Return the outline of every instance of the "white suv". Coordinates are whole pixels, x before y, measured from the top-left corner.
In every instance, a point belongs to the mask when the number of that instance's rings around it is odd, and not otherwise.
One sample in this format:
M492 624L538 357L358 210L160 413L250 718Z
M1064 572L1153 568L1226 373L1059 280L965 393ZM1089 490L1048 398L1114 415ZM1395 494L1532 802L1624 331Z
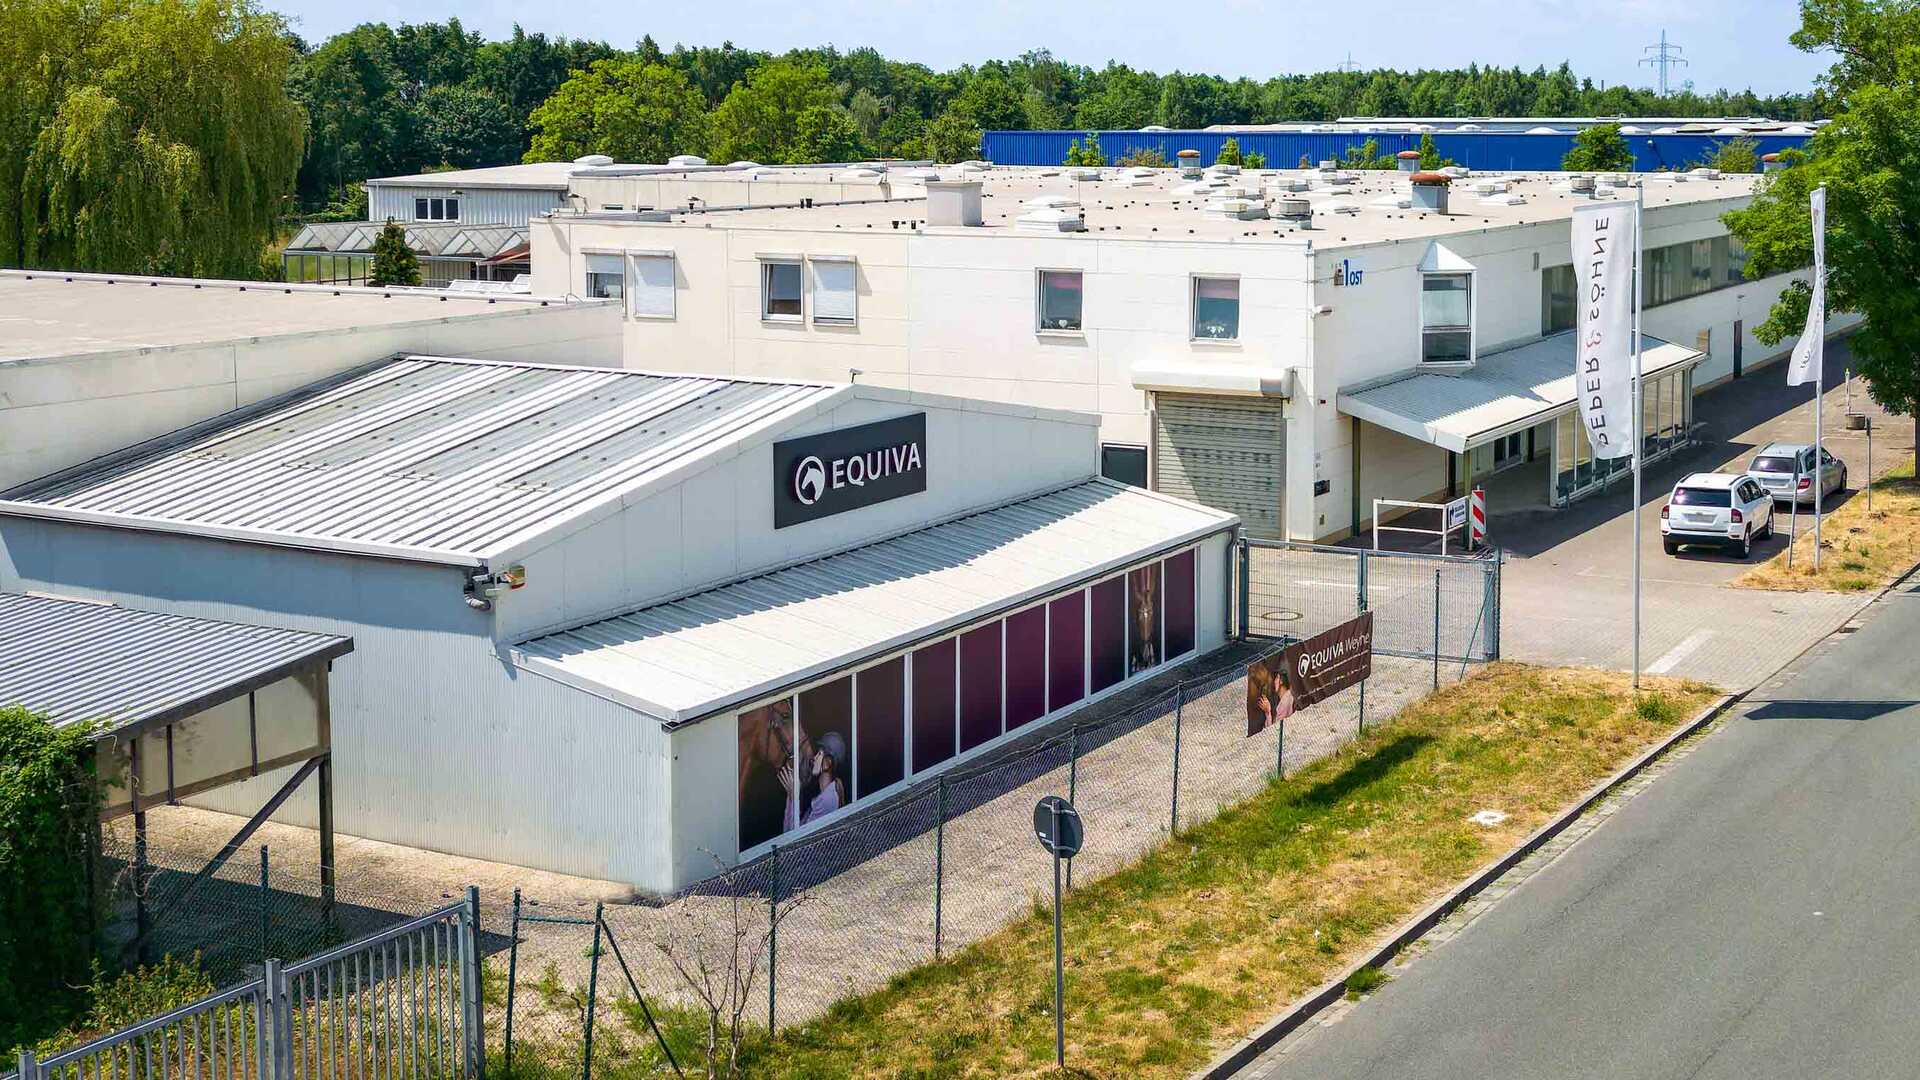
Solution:
M1664 550L1673 555L1684 545L1706 545L1736 549L1743 560L1750 555L1752 540L1771 538L1773 530L1773 497L1749 474L1697 473L1682 477L1659 514Z

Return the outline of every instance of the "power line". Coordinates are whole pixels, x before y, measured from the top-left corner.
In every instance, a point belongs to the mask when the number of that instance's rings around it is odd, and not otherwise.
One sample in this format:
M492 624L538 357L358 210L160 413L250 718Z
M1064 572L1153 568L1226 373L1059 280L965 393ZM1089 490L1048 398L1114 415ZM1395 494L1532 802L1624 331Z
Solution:
M1664 98L1669 92L1669 71L1674 66L1688 66L1688 61L1683 55L1684 49L1680 46L1669 43L1666 38L1666 32L1662 29L1659 43L1643 47L1643 53L1651 54L1640 59L1639 64L1649 66L1657 70L1659 94Z
M1345 72L1353 72L1358 70L1359 66L1352 58L1350 50L1345 60L1336 65L1337 70Z

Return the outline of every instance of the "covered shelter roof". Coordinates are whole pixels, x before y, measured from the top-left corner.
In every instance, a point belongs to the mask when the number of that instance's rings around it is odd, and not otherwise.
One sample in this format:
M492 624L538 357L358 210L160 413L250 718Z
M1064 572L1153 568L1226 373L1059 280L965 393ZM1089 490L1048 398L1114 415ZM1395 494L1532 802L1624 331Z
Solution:
M932 637L1228 529L1239 520L1230 514L1100 478L1096 478L831 555L528 641L510 650L514 664L644 712L670 727L691 722Z
M0 705L21 705L62 725L100 721L102 735L167 724L352 651L353 643L348 637L187 617L72 599L0 592Z
M1481 356L1471 368L1442 371L1415 370L1338 392L1337 407L1349 415L1458 454L1574 410L1576 349L1573 331L1565 331L1530 343ZM1705 353L1642 334L1643 377L1650 378L1701 362Z

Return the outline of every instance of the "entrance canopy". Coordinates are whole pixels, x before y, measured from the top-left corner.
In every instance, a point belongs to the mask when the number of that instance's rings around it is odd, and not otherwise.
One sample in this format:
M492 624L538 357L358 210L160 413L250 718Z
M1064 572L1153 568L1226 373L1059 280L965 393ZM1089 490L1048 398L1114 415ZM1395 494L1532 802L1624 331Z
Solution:
M1532 343L1482 356L1471 369L1442 372L1412 371L1385 381L1338 393L1338 408L1347 414L1458 454L1574 411L1576 350L1573 331L1566 331ZM1706 358L1703 352L1642 334L1642 362L1644 379L1690 367Z

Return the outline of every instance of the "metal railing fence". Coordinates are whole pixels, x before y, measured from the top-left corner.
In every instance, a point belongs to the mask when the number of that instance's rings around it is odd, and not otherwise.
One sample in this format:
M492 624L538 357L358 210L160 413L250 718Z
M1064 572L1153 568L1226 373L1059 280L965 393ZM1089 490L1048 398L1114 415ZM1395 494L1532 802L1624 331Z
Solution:
M1455 662L1495 660L1500 656L1500 598L1502 555L1496 547L1469 556L1383 551L1248 538L1239 542L1239 628L1242 635L1305 637L1323 631L1365 610L1375 612L1375 652Z

